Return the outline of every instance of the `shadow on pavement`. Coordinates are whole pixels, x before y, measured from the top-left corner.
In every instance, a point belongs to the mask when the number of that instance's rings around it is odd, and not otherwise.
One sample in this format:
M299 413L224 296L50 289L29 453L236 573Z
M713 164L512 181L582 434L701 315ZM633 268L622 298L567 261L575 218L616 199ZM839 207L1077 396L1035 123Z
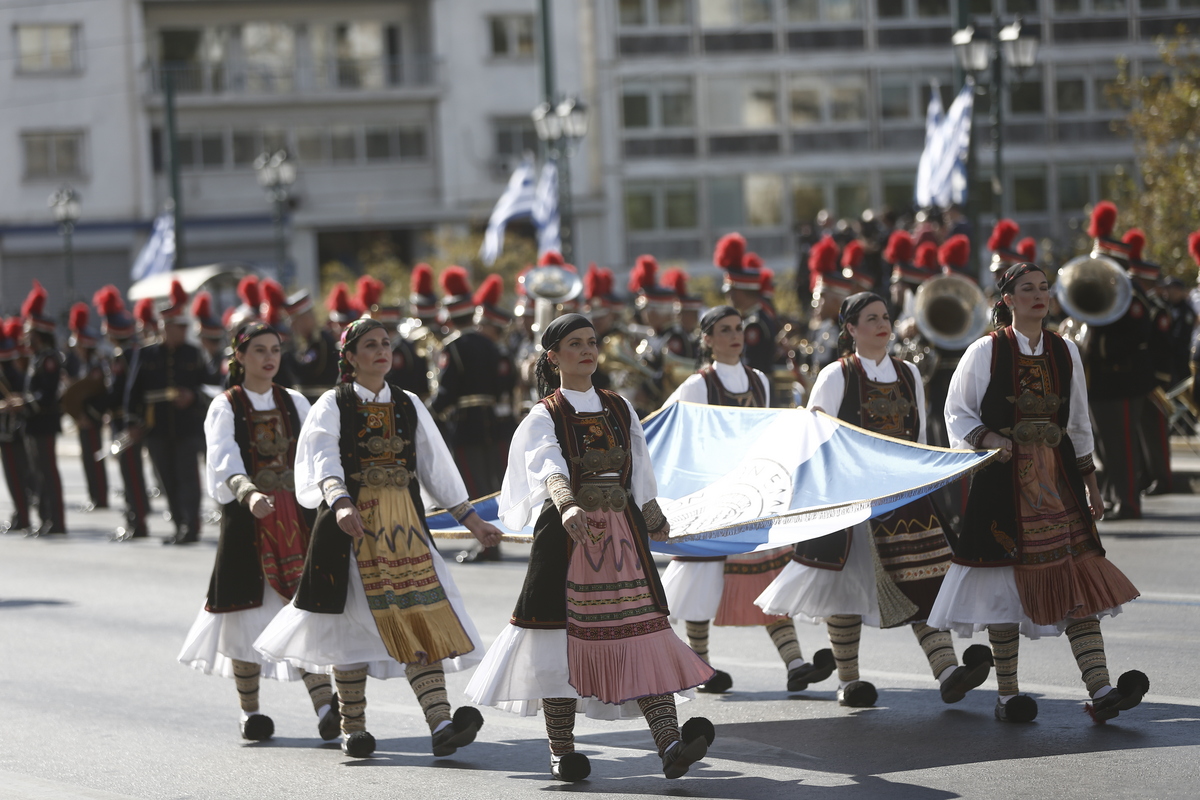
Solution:
M5 608L20 608L38 606L71 606L73 603L61 600L41 598L12 598L8 599L0 599L0 609Z

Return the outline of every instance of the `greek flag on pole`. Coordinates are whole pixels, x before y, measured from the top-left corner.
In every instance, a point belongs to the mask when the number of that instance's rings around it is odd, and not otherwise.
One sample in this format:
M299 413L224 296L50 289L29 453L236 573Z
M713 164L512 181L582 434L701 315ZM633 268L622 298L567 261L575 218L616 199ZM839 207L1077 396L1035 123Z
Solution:
M825 414L801 409L752 409L676 403L648 419L644 428L658 486L658 500L671 525L671 539L665 543L651 542L653 551L676 555L721 556L774 548L827 535L904 505L986 465L996 452L949 450L900 441L859 429ZM434 535L457 539L469 535L446 513L427 518ZM474 503L481 517L494 522L498 517L495 496ZM515 541L531 541L532 529L505 537Z
M137 281L149 276L170 271L174 268L175 253L174 215L168 212L163 212L155 219L151 235L140 252L131 269L131 280Z
M533 220L537 228L539 256L550 250L561 251L560 217L558 206L559 185L556 160L550 159L543 165L536 191L535 202L533 209Z
M502 252L504 235L507 224L513 220L532 216L535 205L535 178L532 158L526 157L513 173L504 192L493 209L480 251L481 260L490 267Z
M930 102L927 110L925 147L919 163L915 191L917 205L947 207L952 204L965 204L967 191L966 162L970 139L974 96L973 83L967 82L953 102L948 112L944 112L937 84L933 82Z

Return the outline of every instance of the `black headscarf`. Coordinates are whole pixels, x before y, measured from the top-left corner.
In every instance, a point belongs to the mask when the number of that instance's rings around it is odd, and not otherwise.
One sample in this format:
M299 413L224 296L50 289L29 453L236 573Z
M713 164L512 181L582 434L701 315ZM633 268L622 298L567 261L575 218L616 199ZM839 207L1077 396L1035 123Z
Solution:
M864 309L873 303L878 302L883 303L886 309L888 304L883 298L874 292L864 291L852 295L843 300L839 309L838 321L839 325L839 335L837 343L839 356L845 356L854 352L854 341L847 329L848 324L857 325L859 316Z
M1003 295L1012 293L1018 280L1025 275L1036 271L1044 274L1044 270L1033 262L1022 262L1010 266L997 281L997 289L1000 296L997 300L992 313L994 328L999 329L1012 323L1012 315L1011 311L1004 302Z
M843 300L840 306L838 319L840 328L845 329L846 323L857 324L858 315L869 305L874 302L880 302L887 306L887 301L876 293L864 291L852 295Z
M699 325L700 329L703 334L711 334L715 326L720 320L730 316L736 316L740 319L742 318L740 312L732 306L728 305L721 305L710 309L700 318Z
M546 328L541 337L541 345L544 351L548 351L558 346L561 341L572 332L584 328L594 328L593 323L585 316L575 313L569 313L554 319Z
M550 350L555 348L572 332L586 328L594 328L593 323L585 316L575 313L569 313L554 319L546 328L541 337L542 352L537 361L535 369L538 386L539 396L544 397L552 393L560 385L561 381L556 371L549 361L547 354Z

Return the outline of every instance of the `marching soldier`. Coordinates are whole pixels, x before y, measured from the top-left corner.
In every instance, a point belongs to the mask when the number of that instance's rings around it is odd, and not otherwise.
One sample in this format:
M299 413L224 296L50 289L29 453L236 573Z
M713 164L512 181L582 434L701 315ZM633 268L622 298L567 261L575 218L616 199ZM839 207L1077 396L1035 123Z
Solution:
M439 359L439 380L431 409L446 425L448 442L471 498L479 498L499 491L503 476L502 454L506 456L508 439L511 435L511 396L515 378L511 360L496 345L510 317L497 305L504 290L499 276L491 275L473 298L470 292L465 269L449 267L441 275L444 312L454 331L444 339ZM498 545L460 553L457 558L460 563L500 560ZM476 319L485 320L486 334L474 324ZM507 412L507 421L499 419L498 410Z
M70 345L71 351L67 358L66 372L71 384L62 399L63 409L74 417L79 437L82 464L91 505L83 510L108 509L108 489L107 476L102 454L101 432L105 410L105 359L97 353L97 338L88 328L90 309L85 302L73 304L69 314Z
M37 280L22 306L25 343L32 355L26 374L24 399L26 448L31 469L31 487L36 498L40 522L36 535L66 534L65 513L61 480L56 457L56 439L61 430L60 390L63 370L63 358L56 348L55 321L43 313L48 294Z
M204 356L200 350L186 341L188 330L188 297L178 280L172 281L168 307L161 312L161 342L138 350L133 361L126 401L126 412L140 420L136 435L142 435L168 504L176 532L165 544L189 544L199 540L201 491L198 461L204 447L203 424L207 403L202 389L207 371Z
M1140 486L1145 470L1139 427L1136 422L1142 415L1144 405L1155 386L1154 367L1149 351L1153 325L1149 301L1134 281L1132 300L1124 315L1115 322L1104 326L1092 326L1084 363L1089 380L1089 398L1094 426L1098 433L1096 450L1102 463L1100 486L1107 507L1105 519L1137 519L1141 517ZM1106 256L1128 270L1130 249L1128 244L1111 236L1118 212L1113 202L1101 201L1093 210L1088 232L1094 239L1093 256Z
M809 254L811 293L815 313L810 323L811 327L809 338L812 349L810 368L816 375L825 367L838 359L838 311L843 300L855 290L854 283L839 270L839 254L837 244L831 236L825 236L812 247Z
M313 299L308 291L303 289L288 297L283 310L288 319L291 335L286 343L287 349L282 361L292 382L292 387L313 402L338 382L338 347L336 338L330 329L318 326L315 315Z
M138 339L138 344L143 347L157 343L159 339L158 317L154 305L153 298L146 297L135 302L133 315L135 320Z
M418 359L412 347L399 332L403 316L399 306L386 306L382 304L382 296L386 287L382 280L369 275L363 275L357 280L356 305L363 309L363 316L385 324L392 346L392 368L384 378L388 383L399 386L423 399L430 394L426 366L422 359Z
M10 519L0 523L2 531L31 529L29 473L28 460L24 440L24 419L22 411L24 384L24 374L18 365L22 326L20 318L12 318L0 321L0 393L3 397L0 401L0 454L7 486L14 505L14 512Z
M124 488L124 524L114 532L114 541L122 541L149 536L145 518L151 512L143 465L143 442L132 435L130 421L125 412L125 397L133 356L138 347L134 319L127 313L119 292L115 286L109 285L99 290L93 297L93 303L101 321L101 330L113 347L113 354L106 364L104 407L108 415L113 447L112 451L117 460Z
M226 367L225 344L228 337L222 321L213 314L211 294L205 290L197 294L193 300L191 311L197 325L198 338L205 357L205 384L223 387Z
M995 224L988 240L988 248L992 253L989 270L993 278L993 284L1013 264L1033 261L1025 258L1019 247L1013 246L1019 233L1019 225L1011 219L1003 218Z
M904 230L895 230L890 236L884 250L884 261L892 266L890 296L892 318L897 321L912 317L911 305L917 289L933 273L933 269L924 269L914 262L916 251L916 245L911 235Z
M326 306L328 314L327 325L335 340L340 339L342 333L349 324L361 316L362 309L358 309L350 296L348 286L343 282L336 283L326 301Z
M435 390L437 377L435 370L441 346L439 336L440 328L437 324L437 298L434 292L434 276L432 268L427 263L419 263L414 266L410 279L409 309L411 316L400 324L398 338L403 340L412 354L413 364L409 369L421 376L413 381L420 383L421 391L415 393L425 401Z
M629 279L629 289L636 295L635 306L645 329L644 337L635 349L639 359L653 377L650 381L643 381L639 398L634 404L641 417L658 407L690 373L695 371L694 356L685 375L678 375L674 364L667 356L684 358L685 341L675 327L675 292L658 284L657 277L658 263L652 255L643 255L638 257Z
M675 315L676 319L666 332L666 349L674 357L687 360L692 367L688 375L695 371L695 366L699 353L699 313L703 306L701 298L688 294L688 273L680 268L672 268L664 271L661 283L675 294Z
M248 322L259 319L260 315L260 308L263 300L260 279L254 275L247 275L240 280L237 287L237 294L242 302L231 310L226 312L226 316L223 321L225 329L230 332L235 331Z
M1143 292L1151 322L1149 354L1153 364L1154 386L1142 406L1141 416L1138 420L1145 470L1139 485L1149 496L1170 493L1172 484L1169 437L1167 422L1170 412L1169 405L1163 394L1171 388L1171 315L1169 309L1156 292L1161 275L1161 267L1142 258L1145 242L1145 234L1137 228L1126 231L1123 241L1129 246L1128 272L1135 285Z
M714 265L726 272L722 289L727 296L730 304L740 312L744 321L744 363L768 375L773 373L777 359L776 335L777 331L776 323L764 309L761 300L761 273L754 259L746 260L746 242L742 234L732 233L720 238L714 250Z

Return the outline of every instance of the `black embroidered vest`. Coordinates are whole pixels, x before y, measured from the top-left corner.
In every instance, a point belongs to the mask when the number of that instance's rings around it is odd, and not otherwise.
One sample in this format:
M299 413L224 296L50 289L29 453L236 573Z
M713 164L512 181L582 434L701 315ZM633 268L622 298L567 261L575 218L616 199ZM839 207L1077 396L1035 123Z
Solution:
M283 387L272 385L275 410L256 412L242 386L237 385L224 392L234 414L234 436L249 476L262 491L272 491L266 473L283 481L285 472L290 477L295 457L295 443L300 427L299 415L292 398ZM235 500L223 506L216 561L209 585L206 610L217 613L260 607L262 601L264 581L257 545L256 520L247 508ZM301 513L310 527L314 516ZM288 476L289 487L274 487L294 490L294 484Z
M707 390L707 401L709 405L764 408L769 406L769 402L761 382L752 368L742 364L748 379L748 390L740 393L730 392L721 382L714 366L710 364L699 371L705 382Z
M910 369L901 361L890 356L898 379L893 383L880 383L869 380L857 354L839 360L845 383L843 399L837 414L839 419L873 432L914 442L919 440L920 410L917 406L917 395L915 381Z

